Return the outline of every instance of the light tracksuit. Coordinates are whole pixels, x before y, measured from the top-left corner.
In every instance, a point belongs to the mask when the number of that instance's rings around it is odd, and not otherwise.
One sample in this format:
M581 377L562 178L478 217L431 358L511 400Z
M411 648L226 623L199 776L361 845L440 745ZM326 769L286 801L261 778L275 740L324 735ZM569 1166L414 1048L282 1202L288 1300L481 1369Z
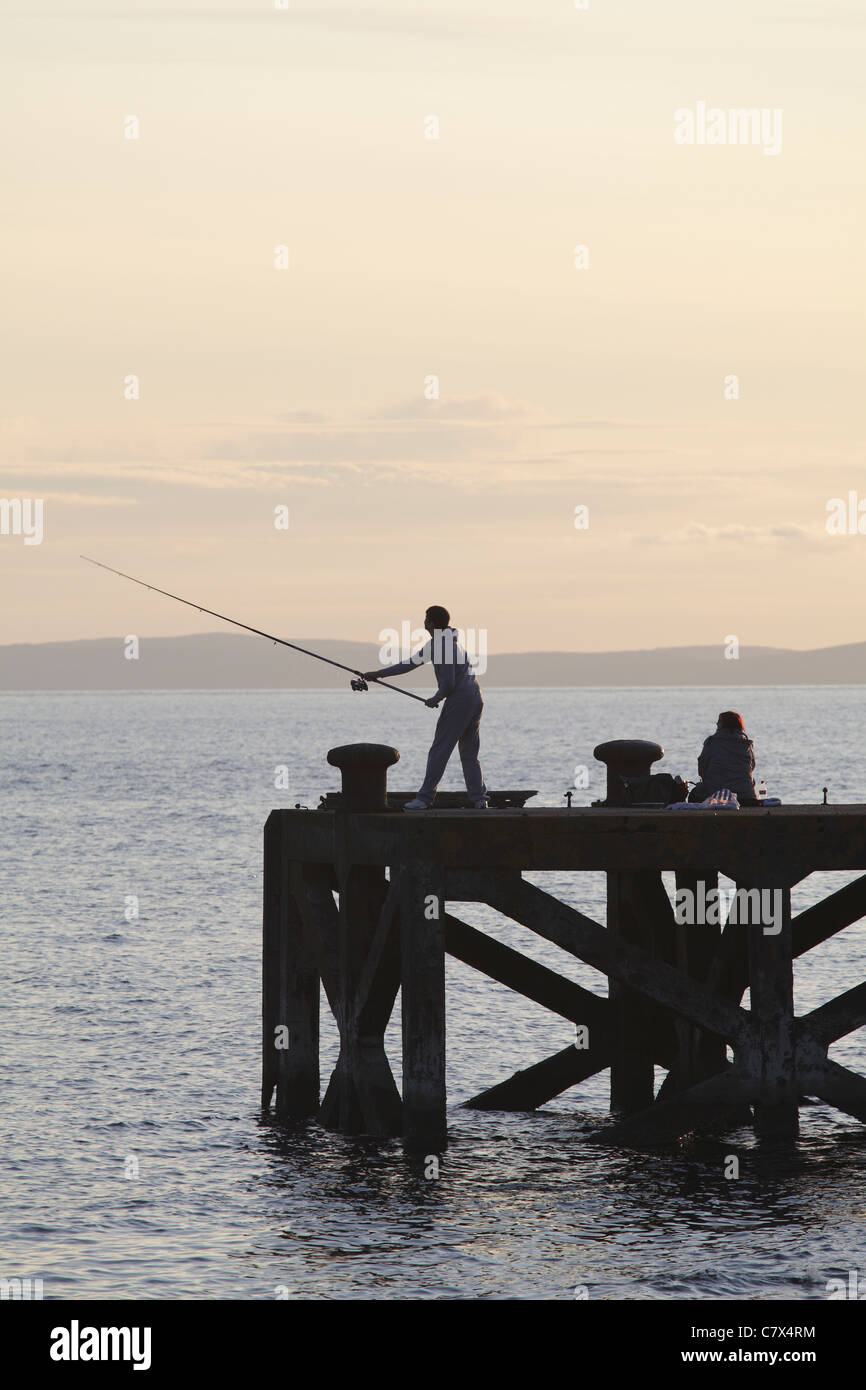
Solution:
M436 703L445 700L437 722L434 740L429 752L424 782L417 795L419 800L431 805L454 748L458 746L468 795L472 804L486 800L487 792L479 759L480 724L483 708L481 691L455 629L450 627L439 631L408 660L381 669L377 674L383 677L406 674L425 662L431 661L437 678Z

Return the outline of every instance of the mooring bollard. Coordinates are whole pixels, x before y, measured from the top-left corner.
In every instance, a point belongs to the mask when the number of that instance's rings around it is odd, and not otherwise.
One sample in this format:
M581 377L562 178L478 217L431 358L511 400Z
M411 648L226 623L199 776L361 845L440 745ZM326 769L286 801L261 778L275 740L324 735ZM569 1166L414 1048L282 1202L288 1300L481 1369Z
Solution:
M664 756L662 745L646 740L632 739L610 740L595 747L593 756L607 765L607 779L606 798L602 805L619 806L624 805L624 788L622 779L629 777L642 777L651 775L652 764Z
M327 757L328 763L339 768L342 775L342 791L340 809L351 811L387 811L387 769L399 760L399 750L386 745L360 743L340 746L329 750Z

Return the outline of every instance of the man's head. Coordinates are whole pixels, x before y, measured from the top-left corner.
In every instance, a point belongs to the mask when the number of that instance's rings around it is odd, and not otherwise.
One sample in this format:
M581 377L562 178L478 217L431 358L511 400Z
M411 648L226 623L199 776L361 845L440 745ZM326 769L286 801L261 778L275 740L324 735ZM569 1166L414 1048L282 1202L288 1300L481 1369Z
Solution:
M440 630L449 626L450 620L450 615L447 609L441 606L434 605L428 608L425 615L424 626L427 631L432 635L436 630Z

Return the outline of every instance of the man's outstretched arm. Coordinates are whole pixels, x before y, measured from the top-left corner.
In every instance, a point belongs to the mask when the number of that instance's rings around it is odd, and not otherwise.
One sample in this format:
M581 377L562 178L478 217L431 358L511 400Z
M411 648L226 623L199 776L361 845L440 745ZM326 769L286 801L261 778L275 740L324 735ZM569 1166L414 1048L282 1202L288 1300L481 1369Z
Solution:
M362 673L364 680L374 680L379 678L405 674L415 669L417 664L410 661L398 663L393 665Z
M414 670L430 658L429 643L417 651L409 660L397 663L371 671L362 673L365 680L375 680L380 678L406 674Z

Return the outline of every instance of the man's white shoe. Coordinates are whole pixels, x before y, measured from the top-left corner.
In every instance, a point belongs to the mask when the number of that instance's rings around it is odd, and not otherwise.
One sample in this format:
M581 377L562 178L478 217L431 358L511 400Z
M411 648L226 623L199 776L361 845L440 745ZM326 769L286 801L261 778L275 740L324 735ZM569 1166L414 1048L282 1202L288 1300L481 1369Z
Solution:
M474 803L473 809L481 810L482 809L489 809L489 804L486 800L482 800Z
M415 798L404 804L403 809L407 811L419 811L431 809L427 804L418 798Z

